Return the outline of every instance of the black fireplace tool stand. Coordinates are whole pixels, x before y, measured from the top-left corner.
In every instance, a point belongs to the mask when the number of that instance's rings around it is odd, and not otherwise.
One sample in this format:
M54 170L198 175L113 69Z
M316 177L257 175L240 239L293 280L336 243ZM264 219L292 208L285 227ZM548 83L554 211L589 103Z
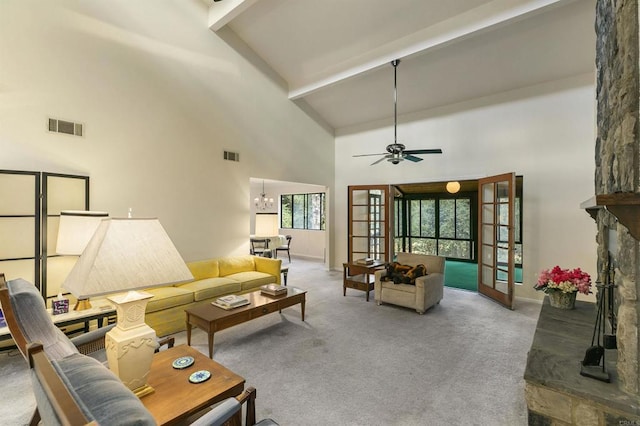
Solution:
M616 314L614 308L614 287L613 276L614 272L608 268L604 272L605 284L595 283L598 289L597 302L597 311L591 345L585 352L585 356L582 362L580 375L609 383L611 379L610 373L606 370L605 357L605 349L617 349L616 336ZM605 320L609 320L610 333L607 334Z

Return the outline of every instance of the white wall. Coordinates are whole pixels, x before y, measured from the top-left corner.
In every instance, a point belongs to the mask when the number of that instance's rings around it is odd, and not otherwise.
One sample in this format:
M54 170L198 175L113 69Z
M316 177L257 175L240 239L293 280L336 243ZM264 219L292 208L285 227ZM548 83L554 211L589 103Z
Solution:
M91 207L124 217L131 206L136 217L158 216L186 260L248 252L250 175L295 182L311 182L332 187L334 173L333 136L308 117L298 106L287 100L286 91L264 75L207 28L207 6L200 0L166 0L60 1L4 0L0 1L0 169L29 170L90 175L91 179ZM46 127L48 116L85 123L85 136L81 138L47 132ZM240 152L240 163L222 160L223 150Z
M324 230L280 229L280 234L292 236L290 251L291 255L322 260L326 260L325 255L328 242L328 232ZM279 212L279 202L281 194L296 194L325 192L329 198L329 194L328 188L318 185L266 180L264 190L268 198L274 198L274 206L263 211L268 212ZM252 179L250 195L251 213L251 220L250 227L252 235L255 229L255 217L256 209L254 203L254 198L259 197L262 190L262 179Z
M595 222L578 205L594 194L594 149L595 139L594 76L590 74L517 90L433 111L399 117L398 138L409 149L442 147L443 155L424 156L424 161L417 163L405 162L395 166L385 162L370 167L371 158L352 158L353 154L382 152L393 137L393 122L374 123L367 127L338 130L336 138L335 224L333 228L336 246L333 257L334 265L339 265L346 257L347 214L346 205L348 185L423 182L482 177L512 171L524 177L523 202L523 235L524 241L523 285L516 288L516 295L521 297L540 298L544 295L531 289L540 270L558 265L568 268L581 267L595 277L596 268Z

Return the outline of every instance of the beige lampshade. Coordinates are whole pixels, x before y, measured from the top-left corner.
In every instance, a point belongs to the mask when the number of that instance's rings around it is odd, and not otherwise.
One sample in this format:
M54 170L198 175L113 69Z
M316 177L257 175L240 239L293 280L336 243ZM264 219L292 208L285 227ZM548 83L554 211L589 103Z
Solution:
M103 219L81 256L62 286L78 298L84 298L168 284L172 284L192 280L193 276L162 226L157 219Z
M278 235L279 231L278 214L276 213L256 213L255 230L255 237L269 237Z
M446 184L446 190L450 193L456 193L460 190L461 186L459 182L457 181L451 181Z
M85 211L69 210L67 211L61 211L57 238L56 253L60 255L81 255L102 220L108 217L108 213L99 211Z

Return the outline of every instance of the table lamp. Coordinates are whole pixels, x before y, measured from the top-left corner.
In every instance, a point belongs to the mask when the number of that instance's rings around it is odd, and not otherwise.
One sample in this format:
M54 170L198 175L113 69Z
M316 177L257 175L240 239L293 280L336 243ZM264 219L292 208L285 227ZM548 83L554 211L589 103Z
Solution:
M256 213L255 228L255 237L270 237L277 236L279 231L278 217L278 213Z
M156 345L156 332L144 322L146 304L153 295L135 290L169 284L169 285L192 280L193 276L162 226L157 219L103 219L78 261L63 284L63 287L79 298L107 295L109 300L115 304L117 313L117 325L105 335L105 343L109 367L123 382L140 397L152 392L152 388L146 383Z
M56 246L56 253L59 255L71 255L80 256L103 219L108 217L108 213L99 211L89 211L67 210L60 212L60 218L59 222ZM86 299L78 299L74 308L76 310L83 310L90 309L91 305L88 298Z

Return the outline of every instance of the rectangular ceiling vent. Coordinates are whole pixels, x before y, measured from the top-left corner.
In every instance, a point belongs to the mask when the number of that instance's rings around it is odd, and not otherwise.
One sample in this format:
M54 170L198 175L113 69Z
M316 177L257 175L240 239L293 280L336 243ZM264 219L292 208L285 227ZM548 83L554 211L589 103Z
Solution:
M83 136L83 124L50 118L49 117L48 124L48 130L51 132L61 133L78 136Z
M239 162L239 153L224 151L224 159L227 160L232 161Z

